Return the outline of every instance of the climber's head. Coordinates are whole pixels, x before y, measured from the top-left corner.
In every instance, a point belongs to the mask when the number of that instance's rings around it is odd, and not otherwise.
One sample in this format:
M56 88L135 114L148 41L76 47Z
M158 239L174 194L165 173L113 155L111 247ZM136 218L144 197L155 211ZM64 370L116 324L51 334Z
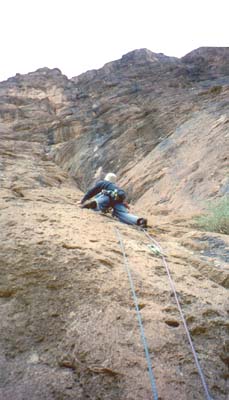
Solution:
M115 183L117 179L117 176L113 173L107 173L104 179L113 183Z

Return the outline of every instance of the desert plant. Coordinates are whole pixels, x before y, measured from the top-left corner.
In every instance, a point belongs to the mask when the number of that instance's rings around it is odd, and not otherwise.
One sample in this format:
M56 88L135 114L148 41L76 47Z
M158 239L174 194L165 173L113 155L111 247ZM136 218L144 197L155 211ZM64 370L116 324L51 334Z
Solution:
M216 95L219 94L222 90L222 86L213 86L210 90L209 88L209 93L214 95L215 93Z
M199 96L212 95L216 95L220 94L223 88L223 87L219 85L217 86L213 86L210 88L206 90L199 93Z
M196 218L196 224L201 228L205 230L226 234L229 234L229 195L228 195L208 203L206 213L203 215Z

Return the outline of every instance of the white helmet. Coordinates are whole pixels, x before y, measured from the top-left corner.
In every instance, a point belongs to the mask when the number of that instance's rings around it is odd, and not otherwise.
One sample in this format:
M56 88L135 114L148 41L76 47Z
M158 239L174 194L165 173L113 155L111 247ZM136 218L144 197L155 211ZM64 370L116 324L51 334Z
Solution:
M107 173L104 179L113 183L115 183L117 179L117 176L113 173Z

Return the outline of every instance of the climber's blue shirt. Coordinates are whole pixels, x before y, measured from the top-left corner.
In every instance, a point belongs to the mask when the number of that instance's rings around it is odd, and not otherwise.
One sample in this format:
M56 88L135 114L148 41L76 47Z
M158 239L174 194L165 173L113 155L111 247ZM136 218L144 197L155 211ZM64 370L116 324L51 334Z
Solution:
M120 188L110 181L102 180L100 181L98 181L95 186L88 190L84 196L81 201L82 204L86 201L100 193L103 190L108 190L113 191Z

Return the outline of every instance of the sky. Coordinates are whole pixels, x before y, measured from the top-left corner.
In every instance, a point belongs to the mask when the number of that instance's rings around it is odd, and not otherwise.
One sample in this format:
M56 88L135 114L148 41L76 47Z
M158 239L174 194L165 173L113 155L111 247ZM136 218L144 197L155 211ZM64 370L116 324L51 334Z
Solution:
M229 0L223 0L60 0L0 0L0 82L18 73L27 73L43 67L58 68L70 78L92 69L100 68L106 63L121 58L122 55L139 48L147 48L156 53L163 53L169 56L181 57L198 47L207 46L229 47Z

